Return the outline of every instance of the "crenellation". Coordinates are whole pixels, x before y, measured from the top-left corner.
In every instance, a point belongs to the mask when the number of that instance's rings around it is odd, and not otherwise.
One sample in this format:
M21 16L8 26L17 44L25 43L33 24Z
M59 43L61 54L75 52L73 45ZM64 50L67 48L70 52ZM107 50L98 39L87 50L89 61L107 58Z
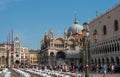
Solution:
M105 15L110 13L110 12L114 10L120 6L120 3L119 3L115 5L114 6L107 10L102 14L98 15L93 19L92 19L90 23L94 22L92 21L97 21L97 20Z

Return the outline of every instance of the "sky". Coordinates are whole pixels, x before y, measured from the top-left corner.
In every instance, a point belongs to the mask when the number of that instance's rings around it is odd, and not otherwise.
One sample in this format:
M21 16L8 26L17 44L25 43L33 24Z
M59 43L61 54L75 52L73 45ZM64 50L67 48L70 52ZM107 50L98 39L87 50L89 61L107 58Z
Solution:
M11 31L11 29L13 29L14 35L14 37L18 37L20 40L22 46L26 46L30 48L28 49L40 49L40 42L42 39L45 33L45 31L47 31L52 28L55 36L59 33L62 35L64 33L64 29L68 30L68 29L73 23L75 18L74 14L76 11L77 15L77 18L80 25L81 25L85 22L87 22L92 19L96 17L96 10L98 13L98 15L102 14L107 10L112 7L116 4L120 2L120 0L0 0L0 43L6 42L7 37Z

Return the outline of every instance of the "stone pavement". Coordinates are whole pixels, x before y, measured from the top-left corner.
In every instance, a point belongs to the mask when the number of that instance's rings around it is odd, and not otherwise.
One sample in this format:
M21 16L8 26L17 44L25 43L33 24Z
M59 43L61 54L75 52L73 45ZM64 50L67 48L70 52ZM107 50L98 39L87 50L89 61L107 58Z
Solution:
M106 74L106 77L120 77L120 74ZM90 77L103 77L103 74L89 74Z
M8 70L11 72L11 77L21 77L23 76L19 74L21 73L18 73L11 69Z

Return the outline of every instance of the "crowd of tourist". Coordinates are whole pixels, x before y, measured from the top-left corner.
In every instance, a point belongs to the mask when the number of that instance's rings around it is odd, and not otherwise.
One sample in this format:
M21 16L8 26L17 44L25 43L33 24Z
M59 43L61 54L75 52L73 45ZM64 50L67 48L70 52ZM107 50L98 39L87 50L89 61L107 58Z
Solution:
M86 68L85 66L81 65L77 66L79 65L70 64L72 65L62 64L63 65L54 66L46 65L48 66L42 65L41 69L44 70L48 70L46 69L59 71L68 72L74 72L72 73L77 72L85 72ZM95 65L91 64L90 66L89 64L89 72L92 73L104 73L102 72L114 74L115 73L120 73L120 65L116 65L114 64L110 65L104 64L106 65Z
M114 64L109 65L105 64L106 65L91 65L89 66L90 70L90 72L96 72L100 73L104 72L104 69L106 69L106 73L111 73L112 74L116 73L120 73L120 65Z

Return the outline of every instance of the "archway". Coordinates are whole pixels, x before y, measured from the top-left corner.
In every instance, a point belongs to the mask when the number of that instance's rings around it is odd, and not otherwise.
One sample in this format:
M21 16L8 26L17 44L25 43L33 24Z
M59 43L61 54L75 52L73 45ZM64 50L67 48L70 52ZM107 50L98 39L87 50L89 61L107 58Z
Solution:
M119 28L119 25L118 20L114 20L114 29L116 32Z
M107 28L105 24L103 27L103 34L106 35L107 33Z
M52 53L51 51L50 56L53 57L54 55L53 51Z
M109 58L106 58L106 62L109 66Z
M114 64L114 59L115 58L111 57L111 63Z
M105 61L103 57L102 60L102 64L105 64Z
M99 57L98 62L98 64L101 65L101 62Z
M20 62L21 61L17 60L16 59L15 64L19 64Z
M97 64L97 60L95 58L95 66Z
M116 57L116 62L118 66L120 62L119 57Z
M65 52L61 51L59 51L58 53L57 51L56 58L57 60L56 61L57 65L61 65L65 63L65 59L66 57Z

